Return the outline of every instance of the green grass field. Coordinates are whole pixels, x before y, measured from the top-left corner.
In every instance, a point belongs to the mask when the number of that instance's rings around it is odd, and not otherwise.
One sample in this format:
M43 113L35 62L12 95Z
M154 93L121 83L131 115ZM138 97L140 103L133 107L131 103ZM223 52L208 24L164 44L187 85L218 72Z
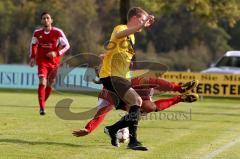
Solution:
M126 149L127 144L122 144L120 148L116 148L110 145L109 137L103 133L104 126L109 125L120 118L121 111L112 111L106 118L102 125L94 132L87 137L77 138L72 136L72 131L83 127L88 120L61 120L55 113L54 109L57 102L64 98L72 98L74 101L71 108L72 112L82 112L88 110L96 105L97 101L96 97L88 95L66 93L62 94L54 93L47 102L46 108L47 112L46 116L39 116L38 111L37 95L33 92L19 91L20 92L0 91L0 159L86 159L90 158L103 159L197 159L218 158L235 159L240 158L240 100L219 98L215 99L206 98L198 102L191 104L182 103L160 113L152 114L140 122L138 137L150 150L146 152L133 151Z

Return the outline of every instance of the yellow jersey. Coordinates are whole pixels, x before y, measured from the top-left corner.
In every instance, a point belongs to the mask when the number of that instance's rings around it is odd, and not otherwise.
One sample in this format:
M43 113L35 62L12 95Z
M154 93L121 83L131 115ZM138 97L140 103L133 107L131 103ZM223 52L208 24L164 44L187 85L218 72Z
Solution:
M125 78L127 78L127 74L129 73L129 68L131 61L132 58L135 53L133 47L135 40L134 34L132 34L127 37L125 37L118 39L115 36L116 33L127 29L127 25L119 25L114 28L110 40L106 48L106 51L99 74L100 78L104 78L110 76L115 76Z

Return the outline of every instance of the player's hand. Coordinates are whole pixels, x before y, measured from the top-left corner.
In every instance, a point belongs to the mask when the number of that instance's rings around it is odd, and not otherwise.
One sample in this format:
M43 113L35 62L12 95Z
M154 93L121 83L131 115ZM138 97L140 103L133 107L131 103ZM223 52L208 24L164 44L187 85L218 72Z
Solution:
M96 84L101 84L103 83L99 80L92 79L94 80L92 81Z
M105 56L104 52L103 54L102 52L99 56L100 59L103 60Z
M73 136L78 137L84 136L89 134L90 133L86 130L88 129L81 129L77 131L73 131L73 134L72 132Z
M49 52L46 56L51 59L55 58L57 55L58 54L54 51L50 51L52 52Z
M31 58L29 62L30 67L33 67L35 63L35 59L33 58Z
M152 15L148 15L146 18L146 19L140 21L140 22L137 27L138 30L141 30L143 28L150 27L154 22L154 16Z
M155 17L152 15L148 15L148 16L145 22L144 27L150 27L154 22L155 21Z

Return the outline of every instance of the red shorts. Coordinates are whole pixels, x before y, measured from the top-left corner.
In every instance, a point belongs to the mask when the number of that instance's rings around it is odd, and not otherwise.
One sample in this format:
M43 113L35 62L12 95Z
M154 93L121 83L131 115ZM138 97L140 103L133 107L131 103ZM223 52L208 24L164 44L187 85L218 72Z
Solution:
M39 77L44 78L48 79L46 80L54 81L56 78L58 67L55 67L43 65L38 65L38 77L41 78Z

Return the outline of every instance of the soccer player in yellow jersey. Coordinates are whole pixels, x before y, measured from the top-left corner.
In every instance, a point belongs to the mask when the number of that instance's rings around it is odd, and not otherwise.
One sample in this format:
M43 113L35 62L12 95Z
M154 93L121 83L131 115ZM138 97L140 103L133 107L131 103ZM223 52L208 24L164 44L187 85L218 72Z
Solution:
M129 10L128 15L128 20L127 25L119 25L115 27L112 33L103 61L100 71L99 75L101 81L106 89L112 92L117 96L119 100L119 104L116 105L117 110L123 101L128 105L129 109L129 113L120 120L114 124L110 126L105 127L104 132L110 135L111 140L111 144L118 147L119 145L118 139L116 138L116 134L118 130L125 127L129 127L130 136L130 140L128 146L129 149L146 151L148 149L140 143L137 139L137 129L140 113L140 108L142 104L142 99L137 93L131 86L131 82L126 78L132 58L135 53L133 47L135 42L134 33L139 32L144 28L151 26L154 22L154 16L150 15L144 10L138 7L134 7Z

